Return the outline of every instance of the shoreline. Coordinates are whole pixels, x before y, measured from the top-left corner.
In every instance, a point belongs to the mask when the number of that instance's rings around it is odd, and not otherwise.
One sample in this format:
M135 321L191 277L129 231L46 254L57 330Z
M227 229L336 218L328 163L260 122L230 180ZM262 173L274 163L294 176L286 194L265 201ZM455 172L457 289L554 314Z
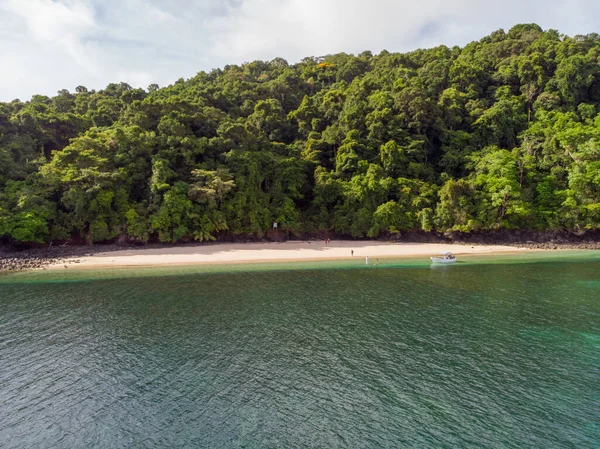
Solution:
M446 252L451 252L457 256L476 255L518 254L536 251L522 247L495 245L449 244L369 242L341 241L332 241L329 245L322 241L289 241L280 243L268 243L220 244L157 248L125 249L69 258L49 264L45 268L49 270L58 270L67 268L82 269L129 268L156 267L248 264L263 263L279 263L364 260L368 256L371 263L375 263L376 259L427 258Z
M412 241L334 240L327 245L324 240L303 239L278 242L210 242L178 245L150 244L143 246L125 246L114 244L91 246L66 246L41 247L22 251L8 250L0 246L0 273L72 268L91 269L150 267L230 265L270 263L282 263L357 260L369 256L374 263L376 258L387 259L400 259L427 258L448 251L460 256L469 255L479 255L548 253L575 250L600 250L600 242L575 243L557 242L536 243L528 241L500 243L465 241L443 242ZM355 250L354 258L349 252Z
M160 263L128 264L85 264L70 261L66 261L70 270L75 271L109 270L128 269L172 268L185 267L210 267L247 266L269 264L284 264L326 262L350 262L354 260L361 265L366 264L359 258L325 258L303 259L280 259L276 260L264 259L259 259L244 261L195 262ZM418 255L396 256L379 256L380 262L376 262L377 256L370 258L370 266L382 265L387 261L397 262L400 260L412 261L419 259L430 262L428 257L422 257ZM463 254L458 256L465 256L470 257L478 255L485 256L498 256L502 255L506 256L524 254L545 253L556 252L551 250L530 250L526 252L514 250L516 251L492 251L488 253L472 254ZM43 268L38 268L22 271L35 271L46 270L50 272L56 272L65 268L64 264L50 265Z

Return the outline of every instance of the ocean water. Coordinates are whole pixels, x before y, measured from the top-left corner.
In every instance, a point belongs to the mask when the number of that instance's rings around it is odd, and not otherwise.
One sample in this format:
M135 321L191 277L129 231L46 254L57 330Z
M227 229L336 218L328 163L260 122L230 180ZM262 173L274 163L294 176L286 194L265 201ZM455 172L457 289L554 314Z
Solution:
M0 277L0 448L71 448L82 447L315 448L482 447L523 448L600 447L600 259L594 254L561 254L532 259L499 257L434 268L422 260L386 262L368 267L351 262L329 264L172 269L22 273Z

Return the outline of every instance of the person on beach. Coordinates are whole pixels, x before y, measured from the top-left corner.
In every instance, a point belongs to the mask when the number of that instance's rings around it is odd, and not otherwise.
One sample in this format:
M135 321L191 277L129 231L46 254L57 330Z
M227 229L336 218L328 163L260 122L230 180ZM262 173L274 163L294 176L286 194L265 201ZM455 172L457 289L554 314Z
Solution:
M369 265L369 258L367 255L365 259L366 265Z
M353 258L354 252L354 250L351 250L351 255Z

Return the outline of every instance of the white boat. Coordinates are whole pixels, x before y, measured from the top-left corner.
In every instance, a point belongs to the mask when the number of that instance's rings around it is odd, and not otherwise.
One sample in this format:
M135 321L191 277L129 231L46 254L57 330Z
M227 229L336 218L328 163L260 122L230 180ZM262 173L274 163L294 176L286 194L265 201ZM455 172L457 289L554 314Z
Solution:
M441 256L437 257L431 257L432 262L435 264L452 264L457 262L455 261L457 261L455 256L448 252L449 253L443 253Z

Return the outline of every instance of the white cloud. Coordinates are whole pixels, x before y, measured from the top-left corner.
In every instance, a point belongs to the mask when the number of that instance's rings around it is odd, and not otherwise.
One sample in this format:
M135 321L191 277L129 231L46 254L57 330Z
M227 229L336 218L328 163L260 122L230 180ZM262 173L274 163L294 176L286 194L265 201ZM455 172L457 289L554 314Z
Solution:
M539 0L527 1L507 0L503 3L487 0L425 0L418 2L409 0L243 0L242 5L226 17L221 17L213 22L214 56L227 55L237 60L259 57L270 58L283 53L295 59L305 56L336 52L358 52L368 49L374 51L385 49L393 51L402 51L430 45L447 44L465 44L468 40L480 38L496 29L524 22L538 22L544 27L568 28L576 32L589 32L594 24L600 24L600 20L590 21L592 11L600 12L600 5L586 0L566 2L562 0Z
M3 5L4 10L22 18L33 42L43 46L54 47L54 51L64 50L75 60L78 65L89 65L95 63L92 59L87 57L85 50L82 44L82 38L93 30L95 24L92 10L87 3L81 2L58 3L50 0L7 0Z
M153 82L163 85L198 72L227 64L280 56L294 62L304 57L337 52L381 51L404 51L441 44L454 45L477 39L499 28L508 28L516 23L537 22L544 28L554 28L569 34L588 33L597 30L600 23L600 4L591 0L506 0L502 3L489 0L292 0L0 0L0 100L25 99L36 93L51 95L61 88L73 89L79 84L98 90L110 82L124 81L141 88Z

